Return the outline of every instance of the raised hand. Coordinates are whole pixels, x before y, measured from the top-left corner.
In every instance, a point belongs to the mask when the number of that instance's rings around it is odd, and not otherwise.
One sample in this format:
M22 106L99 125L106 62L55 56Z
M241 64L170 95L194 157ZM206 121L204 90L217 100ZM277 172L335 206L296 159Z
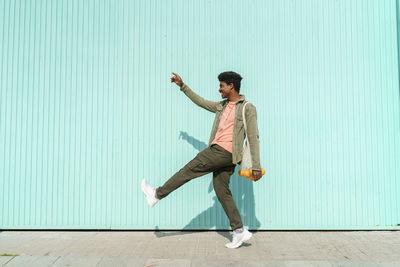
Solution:
M171 77L171 82L175 82L179 87L182 87L183 86L183 82L181 78L178 74L172 72L172 73L174 76L175 77Z

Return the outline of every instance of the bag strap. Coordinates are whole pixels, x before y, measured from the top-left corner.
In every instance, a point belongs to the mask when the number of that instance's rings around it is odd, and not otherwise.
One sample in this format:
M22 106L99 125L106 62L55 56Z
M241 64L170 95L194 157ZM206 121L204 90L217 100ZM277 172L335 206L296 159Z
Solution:
M244 126L245 131L246 139L248 139L247 132L247 128L245 116L245 106L250 102L245 101L247 102L243 105L242 114ZM247 140L246 141L247 143Z

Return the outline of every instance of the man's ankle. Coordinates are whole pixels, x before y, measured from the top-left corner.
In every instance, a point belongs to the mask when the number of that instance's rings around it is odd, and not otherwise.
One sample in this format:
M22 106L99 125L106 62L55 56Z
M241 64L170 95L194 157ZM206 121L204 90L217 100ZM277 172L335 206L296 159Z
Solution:
M244 229L243 227L244 226L240 227L234 230L235 233L242 233Z
M162 199L158 196L157 192L157 188L156 187L155 194L155 198L159 200Z

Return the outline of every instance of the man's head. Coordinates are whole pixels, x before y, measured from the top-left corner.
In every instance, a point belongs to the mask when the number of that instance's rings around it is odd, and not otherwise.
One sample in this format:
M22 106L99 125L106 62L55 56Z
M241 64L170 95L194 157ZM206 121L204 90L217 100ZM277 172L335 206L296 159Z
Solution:
M237 73L230 71L226 71L228 72L223 72L218 75L218 78L220 82L220 86L219 90L221 94L222 97L224 98L228 97L231 93L238 94L239 94L242 77ZM232 92L232 90L236 91L237 92Z

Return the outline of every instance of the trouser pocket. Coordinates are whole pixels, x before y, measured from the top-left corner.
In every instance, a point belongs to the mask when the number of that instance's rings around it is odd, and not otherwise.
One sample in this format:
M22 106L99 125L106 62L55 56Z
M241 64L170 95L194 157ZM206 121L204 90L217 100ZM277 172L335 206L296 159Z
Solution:
M206 167L206 163L199 158L199 156L196 156L195 158L188 163L187 163L185 167L190 170L195 171L202 170Z

